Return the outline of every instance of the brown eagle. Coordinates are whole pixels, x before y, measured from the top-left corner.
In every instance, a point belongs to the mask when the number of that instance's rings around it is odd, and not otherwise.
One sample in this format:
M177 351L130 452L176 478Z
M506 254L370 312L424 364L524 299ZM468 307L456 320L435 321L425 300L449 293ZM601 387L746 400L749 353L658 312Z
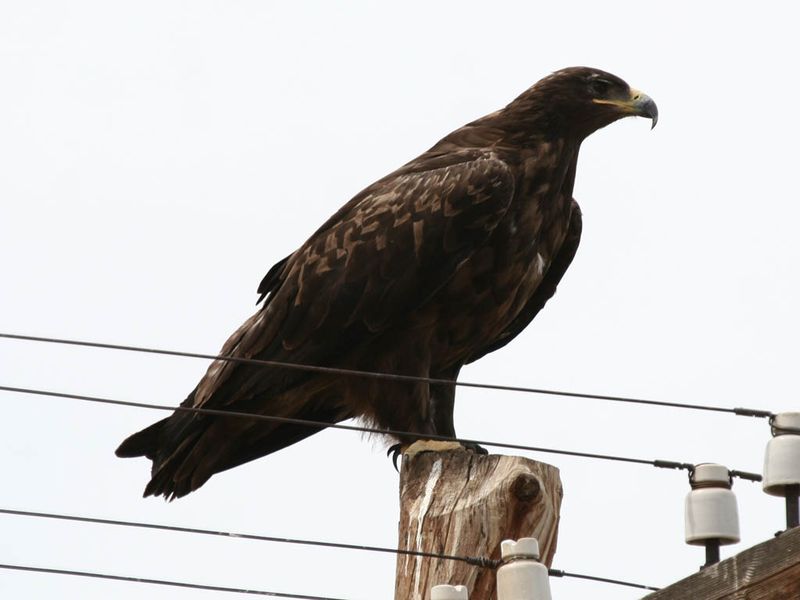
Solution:
M589 134L625 116L638 115L657 121L656 103L614 75L593 68L575 67L555 72L532 86L506 107L457 129L414 160L361 191L321 226L300 248L271 268L258 287L264 305L224 343L222 355L417 376L455 381L462 366L506 345L528 325L552 295L575 254L581 234L581 212L572 196L580 144ZM455 386L316 373L216 360L181 405L312 420L331 424L358 417L379 428L455 437L453 418ZM321 427L177 412L126 439L115 452L121 457L145 456L152 460L152 476L144 495L184 496L201 486L214 474L277 451L320 431Z

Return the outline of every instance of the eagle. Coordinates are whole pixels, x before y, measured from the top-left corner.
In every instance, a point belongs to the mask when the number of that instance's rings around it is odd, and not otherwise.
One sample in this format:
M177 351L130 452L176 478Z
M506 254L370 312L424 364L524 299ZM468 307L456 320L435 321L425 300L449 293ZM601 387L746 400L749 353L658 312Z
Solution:
M413 376L420 380L390 380L221 360L214 361L181 406L309 420L322 423L316 426L180 411L128 437L115 452L120 457L144 456L152 461L152 474L143 494L175 499L201 487L211 476L286 447L343 420L358 418L377 429L413 433L415 437L395 436L396 448L427 435L456 438L453 417L456 381L462 367L508 344L531 322L555 292L578 247L583 221L573 193L580 144L589 134L625 116L644 116L655 126L659 114L653 100L615 75L594 68L570 67L544 77L503 108L451 132L423 154L359 192L323 224L297 250L270 268L258 287L260 308L223 344L222 356Z

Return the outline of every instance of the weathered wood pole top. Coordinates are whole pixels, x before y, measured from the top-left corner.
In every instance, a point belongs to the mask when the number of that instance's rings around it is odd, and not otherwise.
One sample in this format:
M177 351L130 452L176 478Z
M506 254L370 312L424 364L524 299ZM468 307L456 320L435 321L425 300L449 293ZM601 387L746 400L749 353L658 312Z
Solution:
M562 491L558 468L521 457L494 455L477 455L462 449L439 452L425 452L403 456L400 496L399 548L441 554L499 559L501 540L535 536L539 540L542 562L550 567L555 552ZM431 586L442 584L463 585L468 587L470 600L489 600L495 597L496 571L451 560L398 555L396 600L429 600Z

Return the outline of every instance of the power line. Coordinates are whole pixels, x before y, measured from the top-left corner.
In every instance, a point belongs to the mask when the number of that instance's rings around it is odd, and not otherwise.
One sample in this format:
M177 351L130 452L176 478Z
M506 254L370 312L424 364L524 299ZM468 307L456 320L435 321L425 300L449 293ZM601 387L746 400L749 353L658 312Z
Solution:
M148 529L215 536L230 538L290 544L308 545L321 547L413 556L462 562L483 568L496 569L502 564L502 560L498 560L487 557L471 557L366 545L361 545L301 539L222 531L138 522L80 516L0 508L0 514L59 520L106 525ZM570 577L654 591L661 589L652 586L615 579L572 573L557 569L549 569L549 574L554 577Z
M770 418L774 414L770 411L746 408L732 408L717 406L661 401L619 396L587 393L519 386L471 382L397 374L372 372L359 370L301 364L288 362L179 351L60 338L44 337L5 333L0 333L0 338L133 352L221 361L330 374L373 378L387 380L446 385L511 392L516 392L597 400L727 413L743 416Z
M551 577L564 577L581 579L612 584L629 587L654 591L659 591L661 588L649 586L642 584L635 583L619 580L594 576L571 573L556 569L548 569L548 572Z
M478 445L595 459L640 464L669 469L682 469L691 472L694 468L694 464L660 459L652 460L604 454L581 452L490 441L451 437L447 436L340 424L311 420L243 412L183 406L169 406L50 391L36 389L5 386L0 385L0 391L4 391L76 400L104 404L167 411L184 412L214 416L241 418L307 426L321 429L328 428L384 435L391 435L400 438L405 438L457 442L463 444ZM742 471L731 471L732 476L755 481L761 481L761 475Z
M460 556L374 546L281 537L242 533L229 532L140 522L106 519L90 517L19 510L0 508L0 514L70 521L77 522L138 528L205 535L279 543L302 545L392 554L397 554L463 562L484 568L496 568L500 562L486 557L476 557Z
M324 596L298 594L259 590L200 584L185 582L138 577L106 574L91 572L19 565L0 564L0 569L73 576L120 581L177 587L211 591L288 598L298 600L342 600L344 599Z

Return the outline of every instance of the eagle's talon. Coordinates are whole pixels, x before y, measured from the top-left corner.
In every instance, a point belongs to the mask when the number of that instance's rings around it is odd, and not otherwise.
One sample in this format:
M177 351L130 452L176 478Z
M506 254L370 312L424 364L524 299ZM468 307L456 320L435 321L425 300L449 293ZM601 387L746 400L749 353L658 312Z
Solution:
M465 450L472 452L478 455L487 455L489 454L488 450L478 444L474 442L461 442L461 444Z
M402 455L405 448L405 445L401 443L398 443L391 446L387 449L387 457L391 455L393 465L396 471L399 473L399 468L397 462L399 457Z
M473 442L450 441L420 439L410 444L398 443L391 446L387 449L387 456L391 456L395 469L399 471L397 464L398 458L405 454L412 456L422 453L435 452L460 451L470 452L479 455L489 455L488 451L477 443Z

